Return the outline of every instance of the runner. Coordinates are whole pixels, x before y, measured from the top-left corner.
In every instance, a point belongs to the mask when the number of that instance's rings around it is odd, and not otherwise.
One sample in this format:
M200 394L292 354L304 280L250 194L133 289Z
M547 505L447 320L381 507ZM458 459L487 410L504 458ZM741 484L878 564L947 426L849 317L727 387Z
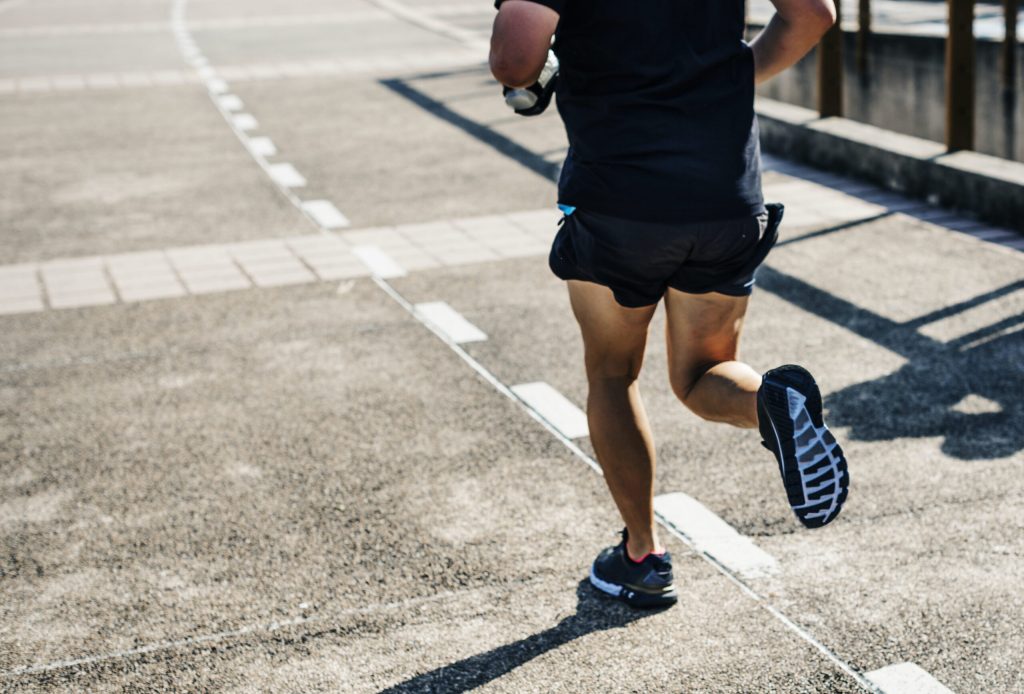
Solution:
M751 44L743 42L744 4L741 0L654 0L640 4L609 0L498 0L490 55L491 72L505 86L506 101L525 116L542 112L555 92L570 144L559 182L559 205L564 215L550 255L551 270L567 282L572 307L582 333L589 389L587 410L591 439L609 488L625 524L620 543L599 553L589 575L593 586L639 608L669 605L677 601L670 556L658 539L653 512L655 448L638 387L650 321L660 300L665 302L670 382L681 403L706 420L759 429L765 445L776 457L790 505L805 527L821 527L835 518L846 498L849 478L843 453L822 421L821 395L812 376L798 365L781 366L762 375L738 359L738 344L755 272L776 241L783 207L763 204L757 122L753 108L754 87L800 60L836 20L832 0L774 0L777 13Z

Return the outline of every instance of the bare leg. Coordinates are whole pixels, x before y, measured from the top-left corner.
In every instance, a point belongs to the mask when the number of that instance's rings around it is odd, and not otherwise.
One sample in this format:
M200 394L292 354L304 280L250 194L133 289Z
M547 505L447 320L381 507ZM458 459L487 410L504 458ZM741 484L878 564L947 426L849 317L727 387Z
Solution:
M716 293L702 294L686 294L670 288L666 294L667 324L666 335L668 350L670 381L676 395L693 412L707 420L728 423L739 427L752 428L757 426L756 395L761 383L761 375L748 365L737 360L740 335L749 297L734 297Z
M591 438L608 487L628 530L627 552L635 560L652 551L659 552L663 549L658 540L653 516L653 487L655 467L655 450L652 435L640 395L637 379L642 366L649 324L657 305L636 309L625 308L618 304L608 288L587 282L568 281L570 300L583 337L586 368L589 386L587 412Z

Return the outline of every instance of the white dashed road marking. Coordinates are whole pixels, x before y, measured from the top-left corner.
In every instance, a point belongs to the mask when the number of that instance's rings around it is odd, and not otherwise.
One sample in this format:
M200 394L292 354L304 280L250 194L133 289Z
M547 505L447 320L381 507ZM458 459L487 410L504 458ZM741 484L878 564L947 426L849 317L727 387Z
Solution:
M883 694L953 694L953 692L916 664L909 662L904 662L887 666L867 673L867 678L879 688Z
M724 565L742 576L750 578L773 574L779 569L776 559L755 545L748 537L742 535L721 518L695 499L683 493L672 493L655 497L655 512L661 517L662 521L690 539L695 547L715 558Z
M375 245L360 245L351 250L372 272L375 276L386 279L405 276L406 272L396 261Z
M271 157L277 154L277 150L272 140L268 137L254 137L246 139L244 143L247 148L254 157L262 158Z
M512 386L511 390L532 409L538 413L568 439L576 439L585 437L589 435L589 429L586 414L578 407L550 385L542 382L536 382Z
M258 128L258 122L254 116L248 113L241 113L232 117L231 121L234 127L241 131L253 130Z
M242 100L237 95L231 94L226 94L219 97L217 101L220 108L226 111L241 111L244 107Z
M437 329L447 335L450 340L458 344L485 341L488 336L445 302L439 301L438 302L420 303L415 306L416 314L431 324Z
M285 188L289 188L304 187L307 183L306 179L297 170L292 164L285 162L279 163L269 164L267 168L272 180L278 185Z
M213 78L206 80L205 84L209 92L214 95L218 95L226 93L229 89L226 81L219 78Z
M349 220L338 210L334 204L327 200L310 200L302 202L302 209L316 221L322 228L330 230L347 227L349 226Z

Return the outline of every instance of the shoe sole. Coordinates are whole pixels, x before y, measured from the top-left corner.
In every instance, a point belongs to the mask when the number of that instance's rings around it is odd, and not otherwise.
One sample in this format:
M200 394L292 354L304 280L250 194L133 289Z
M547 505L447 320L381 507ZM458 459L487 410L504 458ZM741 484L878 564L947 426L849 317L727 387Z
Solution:
M603 593L622 601L633 607L646 609L671 606L677 602L678 596L674 588L670 592L655 594L639 591L614 583L606 581L597 576L592 565L588 577L592 586Z
M771 447L778 461L789 504L800 521L808 528L822 527L837 517L848 495L849 477L847 463L841 448L823 421L820 392L811 374L799 366L787 365L765 373L762 388L758 391L757 402L762 436Z

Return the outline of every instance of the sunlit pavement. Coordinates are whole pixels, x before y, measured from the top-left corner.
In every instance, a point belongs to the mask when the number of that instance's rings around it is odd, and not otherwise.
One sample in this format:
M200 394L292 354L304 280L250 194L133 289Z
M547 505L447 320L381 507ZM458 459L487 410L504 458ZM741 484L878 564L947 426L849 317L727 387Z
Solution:
M760 369L798 360L817 375L832 425L849 455L853 486L842 518L821 531L803 531L788 509L774 463L753 434L701 423L676 403L666 382L660 314L654 324L643 386L659 445L658 495L681 594L677 608L641 614L599 598L582 579L598 549L617 540L618 521L578 425L585 394L580 345L562 285L546 268L546 253L558 219L553 181L566 141L555 113L528 120L508 112L481 59L492 12L487 5L348 0L28 1L0 1L0 105L3 245L0 251L0 408L0 688L21 691L638 691L921 692L939 683L955 692L1022 690L1024 502L1019 481L1024 457L1024 257L1019 236L855 182L767 157L766 196L787 204L781 242L760 274L746 329L745 357ZM713 536L671 502L682 492L734 534Z

